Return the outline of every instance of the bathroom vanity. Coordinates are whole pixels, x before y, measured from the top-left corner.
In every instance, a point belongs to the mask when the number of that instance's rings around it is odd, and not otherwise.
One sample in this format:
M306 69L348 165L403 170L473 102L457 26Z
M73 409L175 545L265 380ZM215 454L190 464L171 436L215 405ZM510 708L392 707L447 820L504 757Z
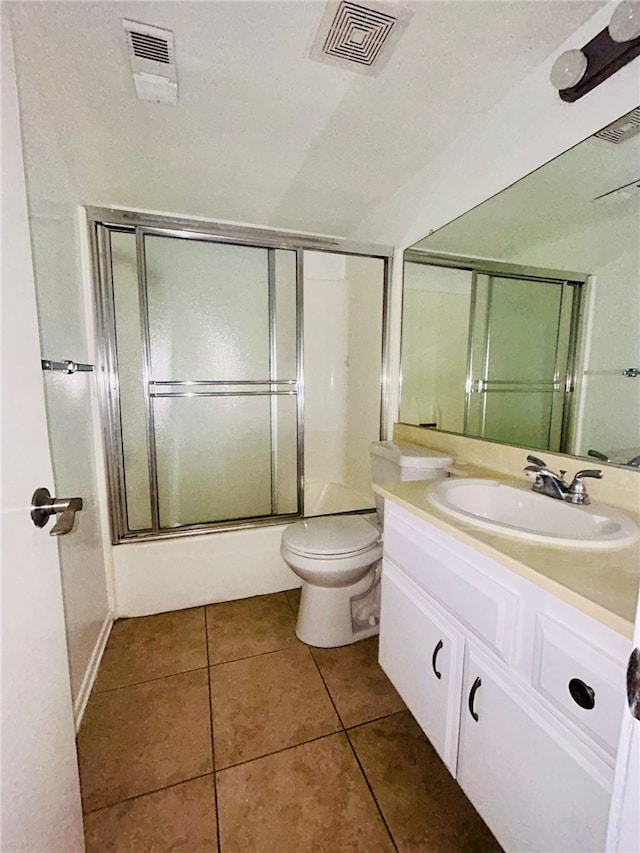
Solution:
M404 483L375 490L385 498L384 549L380 643L380 663L448 768L506 851L604 851L618 735L625 705L625 668L631 645L638 574L638 545L600 552L519 542L452 521L429 503L423 483Z

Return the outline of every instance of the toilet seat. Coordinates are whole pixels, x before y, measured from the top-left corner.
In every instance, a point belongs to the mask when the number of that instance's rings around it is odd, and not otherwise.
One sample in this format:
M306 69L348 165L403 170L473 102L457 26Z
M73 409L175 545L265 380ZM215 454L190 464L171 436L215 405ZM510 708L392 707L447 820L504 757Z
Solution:
M355 556L369 552L379 544L379 534L375 527L360 517L324 517L304 520L292 524L284 532L282 538L282 546L290 552L299 556L326 560L341 559L347 556Z

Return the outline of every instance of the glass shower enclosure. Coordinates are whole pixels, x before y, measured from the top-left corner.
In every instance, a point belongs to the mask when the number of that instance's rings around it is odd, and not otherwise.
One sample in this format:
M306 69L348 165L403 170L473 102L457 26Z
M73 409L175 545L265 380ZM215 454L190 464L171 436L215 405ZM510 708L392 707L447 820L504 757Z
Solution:
M539 449L567 452L570 444L576 358L583 282L546 270L537 270L478 259L461 259L407 252L405 262L402 335L401 420L470 436Z
M256 241L146 221L127 224L126 215L105 217L103 211L90 209L98 300L99 336L102 342L103 407L105 415L113 542L287 520L304 515L304 344L302 248L273 241ZM376 439L380 435L381 409L380 365L377 361L378 401L374 424L364 426ZM367 499L347 509L367 509ZM382 310L378 334L382 337ZM385 288L381 277L380 299Z

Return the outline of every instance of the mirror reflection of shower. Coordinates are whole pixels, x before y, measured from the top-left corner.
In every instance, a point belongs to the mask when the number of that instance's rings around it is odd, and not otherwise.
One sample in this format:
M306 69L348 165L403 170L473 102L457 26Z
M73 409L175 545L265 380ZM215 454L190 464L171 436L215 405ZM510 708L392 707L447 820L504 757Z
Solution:
M580 310L581 283L511 268L468 269L463 265L443 266L406 260L404 286L400 420L447 431L540 449L565 452L571 443L574 362Z

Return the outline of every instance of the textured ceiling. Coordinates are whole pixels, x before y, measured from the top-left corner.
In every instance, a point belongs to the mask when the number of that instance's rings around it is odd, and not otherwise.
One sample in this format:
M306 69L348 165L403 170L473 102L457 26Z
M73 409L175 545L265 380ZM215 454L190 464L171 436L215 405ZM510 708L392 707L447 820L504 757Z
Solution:
M41 202L63 197L90 204L120 205L349 237L367 213L378 206L445 147L451 139L547 57L604 3L556 0L419 2L410 5L415 14L380 76L371 77L312 61L307 57L326 4L314 2L126 2L11 3L29 185L33 196ZM175 32L179 90L178 107L137 101L125 48L123 17L171 29Z

